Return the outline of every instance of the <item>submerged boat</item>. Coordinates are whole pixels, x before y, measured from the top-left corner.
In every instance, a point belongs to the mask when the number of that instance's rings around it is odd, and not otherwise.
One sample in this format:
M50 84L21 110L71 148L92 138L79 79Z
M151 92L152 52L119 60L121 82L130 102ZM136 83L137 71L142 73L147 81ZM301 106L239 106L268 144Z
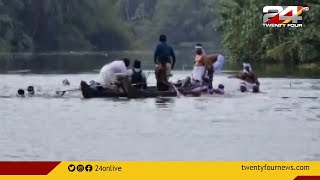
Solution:
M126 95L124 94L106 90L102 89L94 89L89 86L85 81L81 81L81 82L80 86L83 98L89 99L90 98L99 98L110 97L108 98L117 97L125 97Z
M173 89L168 91L158 91L156 87L154 86L149 87L146 89L138 89L132 86L127 78L124 77L119 80L121 82L122 92L115 91L102 88L98 89L94 89L89 86L85 81L82 81L80 85L83 97L87 99L92 98L107 98L122 97L126 97L130 99L147 98L168 97L176 97L178 96L177 92ZM200 96L200 94L189 91L184 91L181 89L179 90L183 95L190 96ZM180 87L182 85L180 84L176 84L176 86Z

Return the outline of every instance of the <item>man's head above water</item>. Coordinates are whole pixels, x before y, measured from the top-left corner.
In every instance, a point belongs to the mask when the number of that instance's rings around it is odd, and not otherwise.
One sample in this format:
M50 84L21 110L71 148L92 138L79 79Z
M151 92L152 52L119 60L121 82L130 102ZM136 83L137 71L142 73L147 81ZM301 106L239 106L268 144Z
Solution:
M248 63L243 63L243 69L244 71L249 73L250 72L252 71L251 65Z

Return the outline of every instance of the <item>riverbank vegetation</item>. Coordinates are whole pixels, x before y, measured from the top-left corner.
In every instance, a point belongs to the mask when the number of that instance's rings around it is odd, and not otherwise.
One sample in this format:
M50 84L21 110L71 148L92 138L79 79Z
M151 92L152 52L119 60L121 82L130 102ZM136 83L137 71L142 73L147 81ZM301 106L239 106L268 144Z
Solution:
M186 0L182 1L160 0L46 0L0 0L0 53L35 52L82 51L142 50L152 51L155 44L158 40L159 34L167 34L171 44L176 48L181 47L186 48L192 51L192 47L195 42L210 42L210 52L219 50L223 48L230 61L237 62L246 61L272 63L307 64L320 64L320 54L318 50L320 46L320 2L316 0L310 0L305 4L301 4L301 0L286 1L262 0L252 0L248 1L238 0ZM262 28L262 8L267 5L306 5L310 7L310 11L303 14L303 28Z
M117 17L118 12L116 0L92 0L94 1L83 0L0 0L0 52L44 52L48 51L89 50L124 49L129 48L130 34L128 28L118 15Z
M282 62L291 64L312 63L320 63L320 54L319 50L320 44L320 33L319 29L320 25L320 1L316 0L309 0L307 4L302 4L300 0L286 1L260 0L252 0L248 1L236 0L221 0L220 3L222 7L220 11L221 17L221 21L220 29L223 34L223 46L228 50L231 60L236 61L240 61L244 60L249 61L276 63ZM307 6L311 9L307 12L303 13L303 28L268 28L262 27L262 8L267 5L296 5Z

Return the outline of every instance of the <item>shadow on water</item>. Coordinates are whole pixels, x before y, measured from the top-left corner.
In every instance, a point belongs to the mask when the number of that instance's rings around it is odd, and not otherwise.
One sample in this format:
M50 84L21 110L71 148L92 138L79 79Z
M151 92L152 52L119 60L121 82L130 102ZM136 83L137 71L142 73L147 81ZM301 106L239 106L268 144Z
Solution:
M12 98L12 96L0 96L0 99L8 99Z
M171 107L174 103L175 102L173 98L156 98L155 100L155 104L157 108L162 109L170 109Z
M129 99L125 97L121 97L119 98L104 98L98 99L100 98L92 99L86 99L82 98L83 101L100 100L104 101L113 102L117 104L125 104L132 103L137 104L135 103L141 104L139 103L146 104L148 103L150 99ZM174 103L174 98L163 98L159 97L154 99L155 101L155 105L160 109L170 109L171 107Z
M320 86L313 85L312 84L310 88L313 90L320 90Z

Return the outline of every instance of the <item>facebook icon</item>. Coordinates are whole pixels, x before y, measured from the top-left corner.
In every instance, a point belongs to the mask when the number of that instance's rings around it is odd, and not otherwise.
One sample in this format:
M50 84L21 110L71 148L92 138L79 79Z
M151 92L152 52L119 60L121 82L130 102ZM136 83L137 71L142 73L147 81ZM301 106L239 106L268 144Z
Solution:
M87 165L85 168L85 169L87 172L91 172L93 169L94 168L90 165Z

